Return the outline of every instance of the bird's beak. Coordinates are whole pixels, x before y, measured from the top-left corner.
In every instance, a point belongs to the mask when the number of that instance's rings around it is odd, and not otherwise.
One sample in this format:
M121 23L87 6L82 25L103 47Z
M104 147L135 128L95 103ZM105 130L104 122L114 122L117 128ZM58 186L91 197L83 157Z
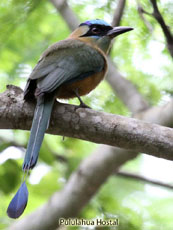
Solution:
M133 30L133 28L131 27L125 27L121 26L119 27L115 27L112 29L108 31L107 36L109 36L111 39L123 33Z

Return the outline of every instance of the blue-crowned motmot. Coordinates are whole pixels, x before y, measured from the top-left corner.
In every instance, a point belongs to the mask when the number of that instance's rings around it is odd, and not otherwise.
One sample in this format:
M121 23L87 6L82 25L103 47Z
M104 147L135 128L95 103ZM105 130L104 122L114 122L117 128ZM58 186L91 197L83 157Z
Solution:
M80 102L80 106L85 106L80 97L87 94L95 88L103 79L107 69L107 65L106 54L108 53L112 39L116 36L131 30L131 27L114 27L114 28L104 21L97 19L84 22L66 39L52 45L44 52L31 74L27 82L24 92L24 100L29 101L35 98L37 102L34 115L29 142L27 148L22 170L27 171L33 168L37 161L40 148L43 140L44 134L49 125L49 122L53 105L56 98L63 99L78 97ZM27 203L28 193L26 185L24 181L9 206L7 212L11 218L18 218L23 212Z

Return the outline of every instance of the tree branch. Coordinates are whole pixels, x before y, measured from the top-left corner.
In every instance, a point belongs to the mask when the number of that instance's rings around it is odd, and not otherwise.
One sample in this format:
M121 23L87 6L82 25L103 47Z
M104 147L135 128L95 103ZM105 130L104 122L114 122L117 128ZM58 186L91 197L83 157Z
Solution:
M152 107L147 110L139 112L135 114L134 115L135 118L149 122L154 123L161 124L163 126L172 127L173 129L173 98L171 98L169 103L166 104L162 106L156 106Z
M117 171L115 175L128 179L131 179L139 181L144 182L155 185L161 186L169 189L173 189L173 185L172 185L165 183L150 179L143 176L132 173L120 171L118 173Z
M75 106L65 104L55 103L55 104L50 124L50 127L47 132L53 134L77 138L97 143L100 143L124 148L146 153L150 155L172 160L173 158L173 131L172 129L134 119L121 116L94 111L90 109L85 109L81 108L77 110ZM22 90L14 86L8 86L8 89L4 93L0 94L0 128L11 129L30 129L32 119L34 111L34 106L27 103L22 100L23 95Z
M170 53L173 58L173 35L172 35L170 30L168 26L166 24L163 17L162 16L157 5L157 1L155 0L150 0L151 3L153 7L153 12L152 14L159 24L162 29L163 32L165 36L167 42L167 46Z
M153 7L153 11L154 12L150 13L143 9L143 8L139 2L140 1L137 1L139 14L142 19L146 25L148 29L152 32L152 28L151 26L146 20L143 16L143 14L145 14L154 17L160 26L163 32L166 39L167 45L168 50L171 56L173 57L173 35L170 30L168 26L167 26L163 17L159 10L158 6L157 5L157 1L155 0L150 0L151 3Z
M67 20L65 20L70 30L72 31L76 29L80 23L79 20L72 10L69 6L66 0L50 0L50 1L61 15L63 19L64 18Z
M120 25L120 23L124 10L126 2L126 0L119 0L114 14L112 22L112 26L115 27Z
M139 1L140 0L137 0L137 6L139 7L137 7L139 15L148 29L150 32L151 34L153 32L153 28L151 24L150 25L149 20L148 22L144 16L144 14L145 14L149 15L147 14L152 15L150 14L144 10L142 6Z
M136 113L136 112L145 110L149 108L149 104L148 103L138 91L134 85L128 80L123 77L121 73L117 71L117 69L111 59L109 59L108 66L109 67L108 70L107 78L106 78L110 85L117 95L123 102L132 113Z

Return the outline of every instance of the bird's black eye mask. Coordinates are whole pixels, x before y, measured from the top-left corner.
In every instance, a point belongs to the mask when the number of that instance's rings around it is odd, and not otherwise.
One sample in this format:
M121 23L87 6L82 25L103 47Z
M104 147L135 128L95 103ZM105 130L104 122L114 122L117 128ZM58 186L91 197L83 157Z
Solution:
M86 34L79 36L82 37L97 36L101 36L99 37L106 35L108 31L112 30L114 28L110 26L108 26L95 24L91 24L93 25L90 25L90 29L88 30ZM87 25L83 23L84 24L82 24L79 26L85 25Z

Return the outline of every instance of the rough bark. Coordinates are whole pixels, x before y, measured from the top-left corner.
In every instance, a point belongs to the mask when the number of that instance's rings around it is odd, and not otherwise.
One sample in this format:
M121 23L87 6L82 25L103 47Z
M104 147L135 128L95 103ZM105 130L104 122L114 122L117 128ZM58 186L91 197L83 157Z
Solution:
M77 138L97 143L100 143L118 147L122 147L126 149L129 149L172 160L173 158L173 131L172 129L134 119L107 113L99 112L89 109L78 108L72 105L56 103L55 104L50 125L47 133ZM23 94L18 87L12 86L5 92L0 95L0 115L1 119L0 124L0 128L9 129L30 129L32 118L31 113L33 116L34 110L33 105L31 106L22 100Z

